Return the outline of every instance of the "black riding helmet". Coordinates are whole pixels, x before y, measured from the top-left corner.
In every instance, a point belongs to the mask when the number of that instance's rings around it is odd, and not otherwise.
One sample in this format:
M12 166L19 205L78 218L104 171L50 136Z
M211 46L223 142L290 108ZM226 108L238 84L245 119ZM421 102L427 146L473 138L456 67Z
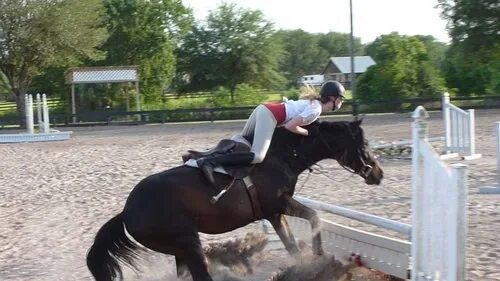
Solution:
M330 97L339 97L339 96L343 98L345 97L345 90L342 84L337 81L326 81L322 86L320 90L320 97L322 102L326 102L328 101Z

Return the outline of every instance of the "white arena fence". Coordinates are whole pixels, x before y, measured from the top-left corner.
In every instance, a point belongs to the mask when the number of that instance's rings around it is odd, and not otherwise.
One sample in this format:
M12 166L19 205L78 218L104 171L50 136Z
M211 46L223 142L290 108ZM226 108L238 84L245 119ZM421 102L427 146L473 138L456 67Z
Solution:
M495 137L496 145L496 151L495 155L496 159L496 172L495 170L496 177L495 175L496 184L492 185L488 185L479 187L479 193L482 194L500 194L500 122L496 122L495 125L494 129L496 138Z
M475 111L472 109L465 111L451 103L450 98L448 93L444 93L442 97L442 109L445 132L445 137L440 137L428 138L428 141L440 141L444 140L444 153L441 157L442 160L453 158L460 156L466 160L471 160L481 158L481 154L477 154L475 150ZM412 144L414 140L402 140L384 144L371 145L371 148L376 149L408 145Z
M497 179L499 182L500 185L500 122L496 122L495 124L496 138L496 156L497 162L496 160L497 174Z
M14 134L0 134L0 143L34 142L46 141L65 140L69 139L72 132L67 132L51 131L50 128L49 113L46 96L45 94L36 94L36 104L33 104L33 95L25 95L25 105L26 127L26 133ZM39 133L35 133L33 108L36 107Z
M481 157L481 155L475 153L475 113L473 109L465 111L454 105L450 101L449 93L444 93L442 97L442 107L445 132L445 149L446 153L454 153L463 154L465 159L476 159Z
M364 213L300 197L295 197L302 203L314 209L328 212L396 231L407 236L409 240L402 240L375 234L323 220L321 232L325 251L339 257L348 257L354 254L360 256L363 265L405 279L411 276L411 280L441 280L456 281L465 280L466 192L467 172L465 164L458 164L447 166L439 157L427 140L427 112L420 105L413 114L412 183L412 226ZM287 216L293 235L309 243L311 236L311 227L307 221Z

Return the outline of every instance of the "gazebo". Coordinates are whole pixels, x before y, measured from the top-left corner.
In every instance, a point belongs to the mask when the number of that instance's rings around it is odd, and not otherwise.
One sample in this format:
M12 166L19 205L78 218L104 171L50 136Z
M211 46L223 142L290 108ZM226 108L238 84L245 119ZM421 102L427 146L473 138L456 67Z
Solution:
M136 112L141 110L139 86L139 78L136 66L109 66L107 67L95 67L75 68L71 68L66 71L66 83L71 85L71 94L72 106L73 122L76 122L76 117L75 84L111 83L126 83L131 82L135 84L136 94ZM127 111L130 111L130 97L127 90Z

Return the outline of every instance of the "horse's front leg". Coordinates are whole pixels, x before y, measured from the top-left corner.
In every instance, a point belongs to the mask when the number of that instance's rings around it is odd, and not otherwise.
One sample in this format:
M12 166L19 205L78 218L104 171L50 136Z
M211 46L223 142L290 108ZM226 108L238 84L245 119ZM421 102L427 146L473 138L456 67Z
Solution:
M287 221L285 217L281 214L277 214L270 218L269 220L289 254L292 256L296 256L300 253L296 243L295 239L290 229Z
M322 247L320 228L320 221L319 217L316 212L316 211L302 204L294 199L290 196L286 195L285 197L287 202L285 212L286 215L302 218L308 220L311 225L312 231L312 244L313 254L320 256L324 254Z

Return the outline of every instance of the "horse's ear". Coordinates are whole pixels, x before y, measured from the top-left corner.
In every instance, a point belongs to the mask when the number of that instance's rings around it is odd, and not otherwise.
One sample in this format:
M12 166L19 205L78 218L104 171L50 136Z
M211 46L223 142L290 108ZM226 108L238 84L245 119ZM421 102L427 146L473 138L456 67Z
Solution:
M363 118L359 118L361 119L356 119L350 123L353 123L351 124L357 127L359 127L361 124L363 120Z

